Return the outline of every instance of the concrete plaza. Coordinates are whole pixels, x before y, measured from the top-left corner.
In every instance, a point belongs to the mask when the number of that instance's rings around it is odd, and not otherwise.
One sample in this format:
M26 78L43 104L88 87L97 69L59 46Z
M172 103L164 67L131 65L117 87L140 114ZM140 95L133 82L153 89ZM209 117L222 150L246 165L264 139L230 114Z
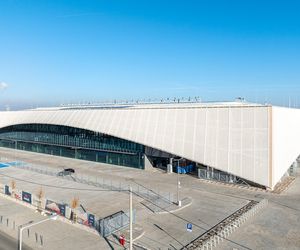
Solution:
M170 212L158 214L149 209L142 198L134 196L134 207L137 211L136 218L138 224L143 228L144 235L135 242L149 249L180 249L191 241L252 200L260 200L264 198L270 200L267 208L250 221L246 223L226 241L219 245L219 249L298 249L300 245L298 237L300 230L300 207L299 196L300 180L298 176L289 189L281 194L276 194L259 190L255 191L217 184L206 183L191 175L180 175L181 186L180 191L180 200L188 196L192 202L188 207ZM88 185L13 167L0 169L0 182L8 184L14 177L18 188L34 193L42 184L46 196L55 200L69 203L74 196L78 196L82 205L87 209L100 217L104 217L121 210L128 210L128 193L97 191L97 188ZM148 171L139 170L65 158L19 151L15 152L8 149L0 149L0 155L2 159L18 160L59 171L66 167L71 167L75 169L77 174L81 174L95 178L104 178L108 182L133 184L137 183L149 189L172 194L176 197L177 183L177 174L167 174L163 171L155 169ZM41 231L50 246L65 246L64 249L97 249L122 249L118 243L109 239L105 240L101 237L60 222L49 222L52 226L41 225ZM26 219L31 216L39 216L30 211L20 217ZM193 227L192 233L186 230L187 223L192 223ZM13 213L15 217L20 215L19 210ZM93 242L88 244L84 247L84 242ZM14 217L7 211L7 216ZM59 231L64 232L61 237ZM3 214L8 208L2 210ZM79 243L75 243L78 239Z

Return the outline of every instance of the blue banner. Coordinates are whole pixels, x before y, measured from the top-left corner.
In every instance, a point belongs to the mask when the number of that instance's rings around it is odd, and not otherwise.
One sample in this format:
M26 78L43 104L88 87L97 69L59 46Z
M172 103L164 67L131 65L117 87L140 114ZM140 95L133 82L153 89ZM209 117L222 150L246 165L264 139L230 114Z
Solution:
M95 223L95 216L92 214L88 214L88 221L89 225L94 227Z

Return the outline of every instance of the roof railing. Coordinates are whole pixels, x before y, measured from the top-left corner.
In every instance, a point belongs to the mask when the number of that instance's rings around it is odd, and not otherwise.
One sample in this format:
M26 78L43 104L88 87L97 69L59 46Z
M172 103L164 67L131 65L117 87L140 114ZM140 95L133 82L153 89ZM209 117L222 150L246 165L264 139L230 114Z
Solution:
M138 105L145 104L164 104L185 103L200 103L202 102L201 98L199 96L195 97L187 97L175 98L177 97L171 98L150 99L139 99L133 100L135 99L127 100L114 100L110 101L90 102L69 103L64 103L59 106L64 107L80 107L101 106L105 106L126 105L135 105L140 104Z

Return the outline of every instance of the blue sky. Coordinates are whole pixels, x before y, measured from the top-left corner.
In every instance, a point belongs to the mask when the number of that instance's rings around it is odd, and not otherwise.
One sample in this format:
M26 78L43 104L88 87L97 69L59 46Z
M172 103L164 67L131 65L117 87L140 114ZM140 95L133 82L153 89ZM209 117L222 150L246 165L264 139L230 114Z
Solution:
M267 102L286 106L290 99L293 105L300 105L300 1L232 1L228 0L220 1L154 1L93 1L89 0L79 1L53 0L49 1L27 0L1 0L0 8L0 109L7 105L13 106L58 104L60 103L122 99L167 98L200 96L204 101L221 100L232 100L239 95L250 101Z

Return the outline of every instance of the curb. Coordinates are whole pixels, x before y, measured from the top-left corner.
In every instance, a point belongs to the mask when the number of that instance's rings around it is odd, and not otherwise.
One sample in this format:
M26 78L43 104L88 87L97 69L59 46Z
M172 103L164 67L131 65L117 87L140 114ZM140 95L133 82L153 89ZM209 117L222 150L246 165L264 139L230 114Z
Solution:
M185 199L188 199L190 200L188 203L180 207L175 208L177 209L170 210L164 211L166 210L159 212L155 212L155 214L163 214L170 213L174 213L183 209L190 206L191 205L193 201L192 198L188 197L186 198L185 197L182 201Z

